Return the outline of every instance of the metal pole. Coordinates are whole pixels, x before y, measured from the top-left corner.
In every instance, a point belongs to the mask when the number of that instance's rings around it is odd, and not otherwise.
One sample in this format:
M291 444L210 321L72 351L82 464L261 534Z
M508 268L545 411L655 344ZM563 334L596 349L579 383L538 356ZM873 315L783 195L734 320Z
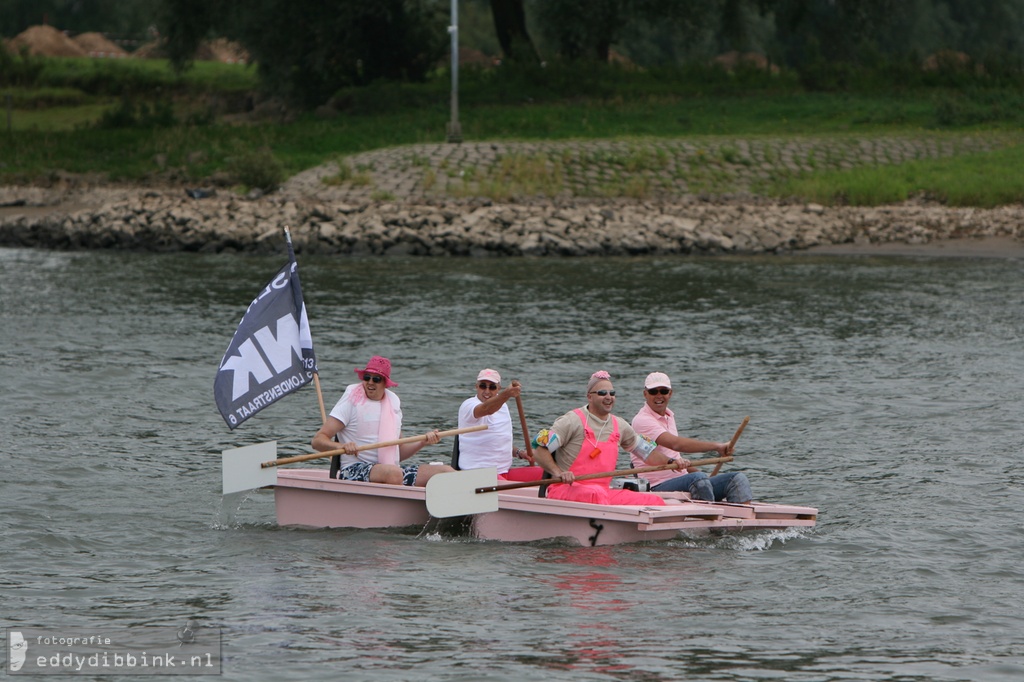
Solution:
M12 129L12 97L9 93L6 98L7 124L7 131L10 136Z
M451 0L451 24L448 28L451 39L451 119L447 128L447 141L451 143L458 143L462 141L461 127L459 122L458 99L458 0Z

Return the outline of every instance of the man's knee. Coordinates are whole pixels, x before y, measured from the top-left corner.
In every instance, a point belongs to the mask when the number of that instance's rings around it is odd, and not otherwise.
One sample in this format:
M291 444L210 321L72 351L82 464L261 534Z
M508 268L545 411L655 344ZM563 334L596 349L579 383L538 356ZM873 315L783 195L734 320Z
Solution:
M425 486L431 477L437 474L453 472L456 470L449 466L437 464L438 465L421 465L418 469L415 481L415 485L420 487Z
M690 486L689 490L691 498L701 500L714 501L714 490L709 478L703 477L693 482Z
M727 489L726 499L731 502L743 503L748 502L752 499L752 491L748 480L744 473L738 472L730 479Z
M370 480L372 482L394 485L401 485L403 482L403 472L401 468L396 466L377 464L371 469Z

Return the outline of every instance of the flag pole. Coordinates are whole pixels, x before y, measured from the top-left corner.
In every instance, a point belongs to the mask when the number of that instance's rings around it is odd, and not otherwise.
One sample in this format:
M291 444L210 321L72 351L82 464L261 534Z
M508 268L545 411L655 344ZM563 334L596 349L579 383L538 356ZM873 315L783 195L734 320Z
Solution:
M314 372L313 376L314 384L317 395L322 421L322 424L326 424L327 417L319 379L318 372Z
M313 379L315 388L317 395L322 424L326 424L327 417L319 377L318 371L313 371ZM285 235L290 257L294 260L294 254L292 241L289 228L286 224L284 228Z

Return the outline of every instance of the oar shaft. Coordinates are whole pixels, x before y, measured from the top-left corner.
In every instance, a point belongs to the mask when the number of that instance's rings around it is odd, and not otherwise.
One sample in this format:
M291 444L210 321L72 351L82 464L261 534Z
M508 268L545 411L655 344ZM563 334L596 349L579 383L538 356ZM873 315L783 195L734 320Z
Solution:
M738 428L730 442L727 452L731 453L738 439L743 432L751 417L746 416L741 424ZM721 468L721 463L718 463L712 471L711 476L717 475Z
M576 477L576 481L623 476L672 469L679 469L679 461L668 464L635 468L631 469L587 474ZM543 480L520 482L475 488L476 493L498 492L506 490L535 486L561 484L557 479L541 479ZM693 461L689 466L693 467L730 461L733 457L725 457Z
M749 422L750 418L749 416L746 416L741 424L738 428L730 442L729 448L731 449L734 447L740 436Z
M281 465L307 461L326 457L347 454L343 448L268 461L261 464L262 469ZM427 434L413 436L370 444L357 447L357 451L362 451L422 441L427 439ZM438 432L439 437L444 437L488 429L487 424Z
M534 459L530 437L521 398L517 395L515 399L520 418L521 427L525 443L525 449L527 454L527 458L530 464L534 465Z

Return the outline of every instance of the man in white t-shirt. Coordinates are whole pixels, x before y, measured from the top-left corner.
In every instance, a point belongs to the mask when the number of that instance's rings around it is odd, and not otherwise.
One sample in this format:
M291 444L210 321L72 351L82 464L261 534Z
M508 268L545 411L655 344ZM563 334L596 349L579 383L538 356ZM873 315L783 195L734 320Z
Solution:
M513 446L513 433L510 412L506 401L521 396L521 387L518 381L512 380L510 387L503 388L500 373L490 368L479 371L476 382L476 395L464 401L459 409L458 428L486 425L486 430L460 434L457 441L458 467L463 470L496 467L500 480L519 481L540 480L544 470L535 466L512 468L514 457L527 459L527 452Z
M402 414L399 397L389 389L399 385L391 380L391 362L382 356L373 356L364 368L354 368L361 383L349 385L323 425L312 440L312 447L319 452L343 448L338 479L423 487L434 474L454 471L450 466L437 464L409 465L402 466L401 462L411 457L426 445L440 442L437 430L429 432L423 441L360 451L359 447L401 438Z

